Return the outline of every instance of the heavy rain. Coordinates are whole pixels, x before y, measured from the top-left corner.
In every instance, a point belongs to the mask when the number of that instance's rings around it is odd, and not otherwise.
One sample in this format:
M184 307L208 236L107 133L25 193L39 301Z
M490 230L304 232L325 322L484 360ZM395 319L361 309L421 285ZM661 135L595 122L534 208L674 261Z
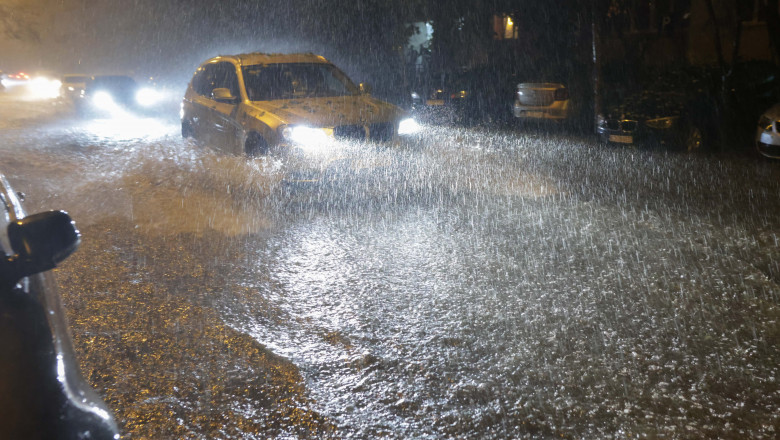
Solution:
M664 23L686 33L707 21L694 14L725 14L739 2L708 0L674 1L668 16L640 8L647 2L604 1L552 13L567 2L453 2L451 9L428 1L381 2L293 1L282 7L271 2L93 2L66 0L46 9L43 1L0 3L6 39L0 107L0 171L23 197L27 213L65 209L82 233L80 248L53 270L82 377L110 408L123 438L154 439L368 438L475 439L532 438L777 438L780 427L780 166L756 152L757 114L744 139L736 128L714 139L702 124L693 149L662 140L626 142L628 134L595 130L615 75L615 59L625 55L612 44L645 23L643 35L677 36L655 27ZM419 121L420 131L383 142L349 138L318 149L319 179L295 180L303 165L282 154L231 154L223 143L186 136L184 95L194 71L212 56L253 52L321 54L355 81L372 85L372 96L391 102ZM555 80L567 83L573 121L523 121L513 109L518 83L553 79L514 77L502 66L498 77L512 81L507 97L487 98L462 113L425 95L417 107L412 96L432 81L440 88L453 77L524 54L529 64L564 56L561 47L577 49ZM139 82L149 76L162 97L153 111L83 114L59 94L59 87L10 76L21 70L103 75L130 72ZM776 62L771 43L777 14L757 0L743 32L724 25L718 37L729 60L713 55L710 60L736 71L734 58ZM430 55L392 60L424 28L451 32L417 47ZM461 95L493 96L488 74ZM570 22L572 30L554 34L548 27L521 28L539 20L551 26ZM624 101L619 123L633 120ZM759 27L770 37L750 41ZM720 126L736 126L736 119L718 119ZM705 64L690 53L677 56ZM652 101L643 85L642 104Z

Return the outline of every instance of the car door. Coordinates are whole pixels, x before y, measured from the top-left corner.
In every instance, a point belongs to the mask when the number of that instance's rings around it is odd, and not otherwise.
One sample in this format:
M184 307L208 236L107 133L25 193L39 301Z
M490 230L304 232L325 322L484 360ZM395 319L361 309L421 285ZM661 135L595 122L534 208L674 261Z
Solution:
M233 99L212 99L211 109L213 124L213 131L211 141L214 146L227 152L236 153L241 153L241 149L238 143L241 137L241 132L242 128L236 119L237 110L240 99L239 82L235 65L229 62L221 62L216 64L215 77L216 88L228 89Z
M193 93L188 103L189 107L187 110L189 121L194 137L205 143L211 143L212 134L214 131L214 119L213 110L215 103L211 98L213 89L216 88L217 70L217 65L213 63L204 65L200 68L193 78L192 83Z

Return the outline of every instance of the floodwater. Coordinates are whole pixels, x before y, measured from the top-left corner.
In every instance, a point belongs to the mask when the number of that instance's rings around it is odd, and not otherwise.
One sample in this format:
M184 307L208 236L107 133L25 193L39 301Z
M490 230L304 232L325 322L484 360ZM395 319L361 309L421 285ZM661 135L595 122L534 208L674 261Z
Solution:
M748 156L692 155L660 150L601 146L590 138L537 130L436 127L401 145L362 148L337 178L323 185L286 185L284 165L272 160L223 156L179 136L175 118L78 121L59 105L4 100L0 134L0 168L16 188L26 193L28 210L67 209L84 233L84 246L57 271L84 375L115 411L121 428L132 438L561 438L777 438L780 427L780 266L780 165Z

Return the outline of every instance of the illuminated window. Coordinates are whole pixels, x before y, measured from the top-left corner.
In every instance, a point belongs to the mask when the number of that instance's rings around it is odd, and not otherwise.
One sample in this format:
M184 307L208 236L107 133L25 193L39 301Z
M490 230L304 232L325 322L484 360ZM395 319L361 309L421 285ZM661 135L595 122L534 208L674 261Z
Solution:
M494 38L499 40L518 39L518 30L513 19L507 15L495 15L493 18L493 24Z
M504 39L516 39L517 37L515 30L514 23L511 18L512 17L507 16L505 17L504 18L504 24L505 30L504 35Z

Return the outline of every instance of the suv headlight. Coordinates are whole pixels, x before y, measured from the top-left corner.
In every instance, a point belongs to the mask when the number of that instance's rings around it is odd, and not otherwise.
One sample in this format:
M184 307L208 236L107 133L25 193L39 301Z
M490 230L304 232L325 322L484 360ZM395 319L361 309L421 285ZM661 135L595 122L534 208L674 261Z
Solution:
M292 126L284 125L279 127L278 131L282 139L288 142L308 146L312 146L325 143L328 141L328 134L322 129L303 126Z
M408 119L401 120L398 127L398 135L406 135L413 134L419 132L421 128L419 124L412 118L406 118Z
M92 102L95 107L105 110L109 110L113 109L117 106L113 98L109 92L101 90L94 93L92 97Z
M655 129L668 129L672 127L676 122L678 118L676 117L663 117L665 118L660 118L648 120L644 123L649 127Z
M145 87L147 88L142 88L137 91L135 96L136 102L140 105L144 107L150 107L155 105L159 102L161 97L159 93L155 90L151 88Z

